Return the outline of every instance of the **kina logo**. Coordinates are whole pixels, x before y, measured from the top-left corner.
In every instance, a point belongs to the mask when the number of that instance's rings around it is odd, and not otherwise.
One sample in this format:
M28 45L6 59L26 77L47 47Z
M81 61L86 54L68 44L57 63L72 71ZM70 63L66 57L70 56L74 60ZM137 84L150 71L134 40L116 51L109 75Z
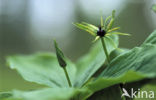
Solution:
M155 93L153 92L155 91L141 91L139 88L136 92L133 88L131 88L131 92L129 94L128 91L124 88L122 88L122 92L123 92L121 96L122 97L135 98L154 98Z

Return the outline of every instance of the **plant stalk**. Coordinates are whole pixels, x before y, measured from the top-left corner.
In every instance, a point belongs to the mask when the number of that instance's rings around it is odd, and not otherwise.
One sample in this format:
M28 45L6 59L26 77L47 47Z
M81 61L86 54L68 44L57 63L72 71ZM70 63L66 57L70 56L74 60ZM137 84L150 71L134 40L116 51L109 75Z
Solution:
M101 40L104 51L105 54L108 62L110 65L110 60L107 50L104 39L103 38L103 37L100 38Z
M64 68L63 66L63 69L65 73L66 78L68 82L69 87L73 87L72 86L68 73L65 66Z
M122 96L123 93L122 88L124 86L120 86L123 85L122 83L121 85L119 85L119 89ZM126 97L124 96L120 99L125 100L126 100Z

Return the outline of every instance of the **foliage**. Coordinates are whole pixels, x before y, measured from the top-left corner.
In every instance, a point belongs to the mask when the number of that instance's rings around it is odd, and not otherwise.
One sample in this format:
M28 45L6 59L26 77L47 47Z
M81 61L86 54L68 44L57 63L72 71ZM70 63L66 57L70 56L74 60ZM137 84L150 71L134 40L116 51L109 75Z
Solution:
M118 48L119 43L118 36L115 34L110 35L109 38L104 38L106 45L107 50L111 60L110 64L106 63L106 57L101 46L101 44L98 40L93 46L89 52L78 60L76 63L74 63L64 56L62 52L58 47L56 43L55 44L57 56L53 53L38 53L30 55L19 55L11 56L7 57L7 63L11 69L16 69L21 76L26 80L30 82L33 82L47 86L47 88L43 88L36 90L31 90L25 91L15 90L8 92L0 93L0 100L86 100L88 97L91 100L101 100L98 98L106 98L112 100L120 100L121 98L120 90L117 85L122 83L127 84L130 82L134 82L139 81L145 79L152 79L156 78L156 37L156 31L154 31L145 41L141 46L133 48L129 50L127 49ZM68 82L66 78L63 69L59 66L66 65L67 71L69 75L72 84L72 88L68 86ZM104 91L99 95L98 91ZM113 91L119 92L116 95ZM114 96L110 96L111 92ZM60 58L57 59L58 55Z

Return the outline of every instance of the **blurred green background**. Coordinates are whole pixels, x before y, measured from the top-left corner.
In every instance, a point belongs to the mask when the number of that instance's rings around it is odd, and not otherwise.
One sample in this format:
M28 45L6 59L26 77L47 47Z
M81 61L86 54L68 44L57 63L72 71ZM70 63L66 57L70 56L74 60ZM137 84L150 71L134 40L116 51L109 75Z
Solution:
M113 9L117 10L116 11L116 18L115 25L120 26L122 32L130 33L133 36L129 37L120 37L120 47L131 48L135 46L139 46L144 40L156 27L156 14L151 9L152 5L156 3L156 0L0 0L0 91L6 91L14 89L19 89L23 90L30 89L34 89L40 87L45 87L38 84L31 83L23 80L21 76L15 71L9 69L6 63L6 56L10 55L19 54L31 54L37 52L50 52L54 51L52 39L56 39L64 53L68 57L73 61L76 61L79 57L88 52L88 51L92 44L93 37L85 32L78 29L71 24L74 22L79 22L83 21L97 25L101 24L100 23L100 11L102 11L104 18L110 15Z

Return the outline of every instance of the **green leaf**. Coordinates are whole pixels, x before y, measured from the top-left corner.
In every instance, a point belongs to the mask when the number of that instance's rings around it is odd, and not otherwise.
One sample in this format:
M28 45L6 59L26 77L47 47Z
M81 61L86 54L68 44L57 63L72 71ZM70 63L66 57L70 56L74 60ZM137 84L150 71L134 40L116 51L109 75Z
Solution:
M3 92L1 93L0 94L0 100L5 100L13 95L9 92Z
M133 71L128 71L124 74L119 75L121 76L115 77L111 77L107 78L109 77L103 77L105 76L98 78L98 79L87 84L84 86L86 87L92 91L93 93L100 90L105 88L110 87L113 85L125 82L129 83L127 82L137 81L142 79L146 77L141 74Z
M62 87L58 89L60 89L60 92L63 87L68 87L67 81L66 79L62 68L60 68L56 57L55 54L51 53L39 53L35 54L26 56L22 55L16 56L12 56L8 57L7 61L10 66L10 68L15 69L21 74L24 79L31 82L35 82L40 84L44 84L51 87L54 87L54 89L57 87ZM76 86L81 87L97 70L104 64L105 60L105 56L103 52L102 47L100 42L96 43L98 44L95 44L91 51L91 54L89 53L84 57L80 60L79 60L76 68L75 66L72 62L65 58L65 60L67 63L67 69L72 82ZM75 98L79 98L79 100L84 100L81 98L85 98L92 94L92 92L86 88L82 88L82 89L77 91L74 95L75 95ZM114 48L110 42L109 40L106 40L107 47L110 53ZM117 47L118 45L118 37L115 35L111 35L113 36L109 36L115 41ZM78 84L75 83L79 82L78 83Z
M59 66L57 59L55 55L56 54L50 53L38 53L36 54L31 55L25 56L27 55L12 56L8 57L7 61L10 67L10 68L15 69L21 74L24 79L31 82L35 82L37 83L46 85L52 87L67 87L68 85L63 69ZM72 82L72 84L75 78L76 68L74 64L70 61L67 59L66 58L67 65L67 69L69 73L70 78Z
M113 50L110 54L110 59L111 61L116 57L123 53L125 51L123 49L117 48Z
M7 100L68 100L73 96L74 90L75 89L69 88L47 88L45 89L38 90L32 91L23 91L15 90L12 92L12 96Z
M143 45L148 43L152 44L156 44L156 30L152 32L144 42Z
M46 88L42 89L29 91L25 91L13 90L14 91L10 92L11 94L12 95L3 99L5 100L86 100L91 93L88 89L87 91L87 88L78 89L76 88Z
M77 72L76 76L77 76L75 83L74 81L74 86L76 86L81 87L83 83L84 84L87 80L89 80L92 75L103 65L106 59L105 55L103 51L101 42L99 40L93 47L90 52L78 60L76 64L77 68ZM108 39L105 40L107 47L107 49L109 53L113 50L115 49L113 45L112 46L112 41L111 41ZM113 39L111 40L114 40L114 43L117 43L115 44L117 48L118 46L118 39L117 35L113 35L109 37Z
M108 41L110 41L111 45L115 48L117 48L117 46L113 39L108 36L105 36L105 40Z
M156 51L156 45L153 45L149 44L147 45L143 45L142 47L138 47L134 48L133 49L126 52L120 55L114 59L113 59L111 63L101 74L99 78L92 82L91 82L85 86L87 87L93 91L97 91L107 87L111 86L115 84L121 83L125 83L135 81L140 80L144 78L155 78L156 76Z
M155 3L152 7L153 11L156 12L156 5Z

